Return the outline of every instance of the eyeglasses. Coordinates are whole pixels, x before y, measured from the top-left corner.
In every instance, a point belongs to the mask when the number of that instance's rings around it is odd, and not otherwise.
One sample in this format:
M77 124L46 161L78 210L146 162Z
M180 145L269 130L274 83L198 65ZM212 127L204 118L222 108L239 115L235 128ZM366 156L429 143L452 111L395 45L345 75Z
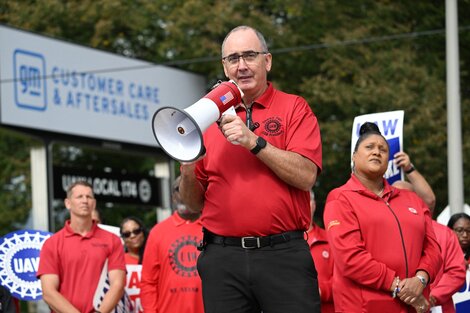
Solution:
M240 54L236 53L235 53L222 58L223 61L227 61L229 65L234 65L238 64L240 57L247 63L254 63L257 58L259 54L265 54L269 53L265 51L260 52L256 51L245 51Z
M469 228L463 229L465 228L456 228L454 229L453 229L455 233L457 233L459 235L463 235L465 233L468 235L470 235L470 230Z
M138 228L136 229L131 231L123 232L121 234L122 237L126 239L130 237L132 233L133 234L136 236L142 233L143 232L142 228Z

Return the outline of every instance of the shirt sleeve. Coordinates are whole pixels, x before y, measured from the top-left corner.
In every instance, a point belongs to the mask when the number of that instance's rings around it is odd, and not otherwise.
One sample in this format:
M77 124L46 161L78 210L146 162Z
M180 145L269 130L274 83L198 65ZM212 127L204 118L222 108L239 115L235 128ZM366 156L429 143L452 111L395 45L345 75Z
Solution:
M143 310L147 313L158 313L158 303L159 295L158 293L159 279L161 264L158 253L158 235L155 228L150 233L147 241L142 264L142 274L140 287L141 289L140 294Z
M430 282L434 281L440 268L442 264L442 258L440 253L440 249L432 225L432 221L429 209L425 206L423 201L425 218L425 238L423 247L423 251L418 267L419 270L423 270L427 272L430 277Z
M319 172L322 170L322 149L320 129L317 119L305 99L297 96L295 100L296 101L292 116L289 121L289 123L286 127L287 134L286 139L286 150L296 152L309 159L317 165Z
M41 249L40 254L39 265L38 270L35 276L39 279L41 275L46 274L54 274L59 275L58 257L57 254L58 249L54 247L54 238L50 236L44 243Z
M123 245L120 240L117 236L113 234L112 241L112 248L110 254L108 258L108 271L117 269L126 271L126 268L124 254L124 249Z
M466 263L457 236L448 227L443 227L443 231L445 231L445 246L442 251L443 253L443 273L439 280L431 285L431 294L437 299L437 303L440 304L444 303L450 300L454 293L456 293L462 286L465 282L466 278Z

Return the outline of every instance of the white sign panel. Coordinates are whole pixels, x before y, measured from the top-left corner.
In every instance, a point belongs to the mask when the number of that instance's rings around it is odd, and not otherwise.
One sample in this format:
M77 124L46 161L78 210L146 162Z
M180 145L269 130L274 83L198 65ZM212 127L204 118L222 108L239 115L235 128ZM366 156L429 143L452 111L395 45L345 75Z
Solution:
M0 123L15 126L86 137L151 146L158 146L152 132L151 121L154 111L163 106L171 106L183 109L200 99L206 93L205 82L202 76L164 66L160 66L65 42L6 27L0 25L0 77L1 81L0 98Z
M367 122L375 123L378 127L381 133L387 141L390 147L389 152L390 152L389 157L388 169L384 176L388 181L391 184L396 181L402 179L403 174L399 168L393 163L394 155L396 153L403 150L403 133L404 113L403 109L398 111L385 112L362 115L355 117L353 122L351 146L351 157L352 155L358 138L361 125Z
M126 266L127 270L127 274L126 285L125 289L131 300L134 309L133 313L142 313L143 311L140 295L140 285L141 279L142 265L135 265L127 264Z

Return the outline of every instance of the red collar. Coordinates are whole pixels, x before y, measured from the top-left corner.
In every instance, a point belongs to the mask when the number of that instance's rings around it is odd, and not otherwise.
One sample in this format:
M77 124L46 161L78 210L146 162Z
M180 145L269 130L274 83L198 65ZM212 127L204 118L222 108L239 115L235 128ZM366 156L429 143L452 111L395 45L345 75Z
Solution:
M255 103L262 106L262 107L267 108L271 105L273 96L274 96L275 90L271 82L267 82L268 86L266 90L265 90L263 94L253 101L253 105ZM242 106L244 105L241 105L236 108L238 109L246 109Z
M344 186L344 190L347 190L354 191L372 198L377 198L378 196L364 186L356 176L353 172L351 175L351 177L348 181ZM399 189L391 186L385 178L381 178L383 179L384 188L383 197L384 199L388 199L393 197L399 194Z
M67 220L64 225L65 233L66 237L74 236L75 235L80 236L84 238L89 238L93 236L97 228L98 228L97 225L96 221L93 220L92 223L92 227L90 231L84 236L82 236L74 231L70 226L71 222L70 220Z
M201 220L200 218L199 218L193 222L182 218L176 211L173 214L173 221L175 226L180 226L189 223L197 223L201 225L202 227Z

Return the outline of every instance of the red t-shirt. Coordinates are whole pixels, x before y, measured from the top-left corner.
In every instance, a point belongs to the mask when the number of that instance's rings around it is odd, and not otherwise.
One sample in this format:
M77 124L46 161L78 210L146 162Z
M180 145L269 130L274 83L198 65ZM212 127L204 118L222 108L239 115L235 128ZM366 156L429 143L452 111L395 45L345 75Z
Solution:
M307 230L310 222L310 199L309 192L300 190L285 183L268 167L246 148L229 143L214 122L204 134L204 142L207 152L205 157L196 164L196 176L206 189L202 220L203 226L214 233L226 236L262 236L296 230ZM316 118L306 101L298 96L284 93L275 89L270 82L267 89L252 105L252 121L260 125L254 132L272 145L280 149L295 152L309 159L317 165L320 172L322 165L322 150L319 126ZM236 114L246 121L245 108L239 107Z
M202 294L201 280L197 272L196 264L199 253L197 246L202 239L202 226L199 220L192 222L183 219L175 212L172 216L154 226L148 236L142 264L142 276L140 286L141 290L140 295L144 313L171 312L204 313Z
M118 269L126 271L124 259L124 250L120 239L115 235L98 227L94 221L91 231L84 236L73 232L70 226L70 221L66 221L65 226L59 231L45 241L40 253L40 258L39 267L37 273L38 278L44 274L53 274L58 275L60 283L59 288L59 292L75 307L81 312L93 312L93 299L100 277L104 263L108 258L108 271Z
M139 259L134 256L129 254L130 253L125 253L125 264L129 264L131 265L135 264L139 264Z

